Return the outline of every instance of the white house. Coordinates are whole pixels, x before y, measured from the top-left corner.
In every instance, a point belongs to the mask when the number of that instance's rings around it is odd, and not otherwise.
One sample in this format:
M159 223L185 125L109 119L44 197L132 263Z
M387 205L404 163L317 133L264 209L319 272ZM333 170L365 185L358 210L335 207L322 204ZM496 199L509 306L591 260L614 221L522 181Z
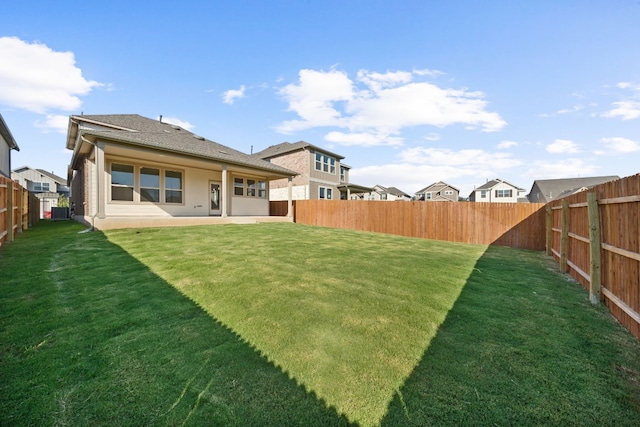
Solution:
M526 190L501 179L498 178L488 181L484 184L474 189L469 196L469 201L474 202L514 203L527 203L528 201L525 196Z

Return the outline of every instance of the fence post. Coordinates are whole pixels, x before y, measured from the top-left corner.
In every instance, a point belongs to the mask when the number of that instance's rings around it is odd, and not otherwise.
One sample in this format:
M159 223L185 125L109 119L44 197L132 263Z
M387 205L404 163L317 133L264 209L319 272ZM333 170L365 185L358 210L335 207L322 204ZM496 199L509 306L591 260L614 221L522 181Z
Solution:
M12 180L7 181L7 242L12 242L14 239L14 228L13 230L14 224L13 216L14 214L13 210L14 202L14 193L13 195L14 184Z
M599 211L597 197L597 193L587 193L588 211L590 234L590 300L592 304L598 304L601 298L601 243L600 232Z
M565 273L568 271L567 262L568 243L569 227L569 205L567 200L563 198L562 203L562 213L561 236L560 261L560 268L561 272Z
M546 206L546 252L549 257L552 253L552 227L553 223L552 218L553 220L552 213L552 207L549 202Z

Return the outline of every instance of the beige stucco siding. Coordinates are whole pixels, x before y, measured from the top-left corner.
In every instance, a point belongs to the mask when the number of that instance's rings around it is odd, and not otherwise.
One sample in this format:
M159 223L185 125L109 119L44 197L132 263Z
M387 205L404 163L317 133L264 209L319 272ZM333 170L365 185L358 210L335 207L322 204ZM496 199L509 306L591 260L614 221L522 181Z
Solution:
M10 152L10 148L8 144L0 134L0 173L7 177L11 177Z

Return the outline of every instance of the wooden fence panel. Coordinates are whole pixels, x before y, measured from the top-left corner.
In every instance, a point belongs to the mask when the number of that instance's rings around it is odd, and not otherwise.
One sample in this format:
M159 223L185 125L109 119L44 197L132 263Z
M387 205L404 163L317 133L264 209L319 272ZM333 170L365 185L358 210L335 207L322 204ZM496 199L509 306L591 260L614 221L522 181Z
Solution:
M584 192L578 193L565 198L570 207L568 225L570 241L567 254L568 272L587 289L590 289L592 271L590 230L587 203L587 192L594 192L597 203L597 214L599 218L600 268L596 270L600 277L602 297L614 316L640 340L640 174L603 184ZM559 207L562 201L552 201L552 252L555 259L560 260L561 211Z
M12 241L17 234L28 228L29 224L25 224L25 215L27 219L31 213L30 204L31 199L36 197L23 188L17 183L6 177L0 175L0 245Z
M434 202L339 201L320 200L296 200L294 222L310 225L349 229L456 242L479 244L491 244L537 250L545 250L545 213L542 204L461 203ZM271 214L282 213L282 205L287 202L271 202Z

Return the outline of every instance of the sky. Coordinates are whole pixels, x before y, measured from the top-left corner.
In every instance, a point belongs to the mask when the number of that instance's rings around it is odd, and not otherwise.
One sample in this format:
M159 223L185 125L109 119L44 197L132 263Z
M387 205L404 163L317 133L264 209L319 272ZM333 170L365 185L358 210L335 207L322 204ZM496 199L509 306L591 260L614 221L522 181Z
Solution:
M455 1L451 0L308 0L164 1L144 2L113 0L109 2L2 0L2 24L0 28L0 111L21 151L12 151L12 168L26 166L48 170L66 179L71 153L64 147L69 114L138 114L171 122L214 141L250 154L285 141L305 141L345 157L342 161L351 167L350 183L394 187L411 194L439 180L459 188L463 197L490 179L500 178L529 191L534 180L608 175L629 176L640 172L640 1L632 0Z

